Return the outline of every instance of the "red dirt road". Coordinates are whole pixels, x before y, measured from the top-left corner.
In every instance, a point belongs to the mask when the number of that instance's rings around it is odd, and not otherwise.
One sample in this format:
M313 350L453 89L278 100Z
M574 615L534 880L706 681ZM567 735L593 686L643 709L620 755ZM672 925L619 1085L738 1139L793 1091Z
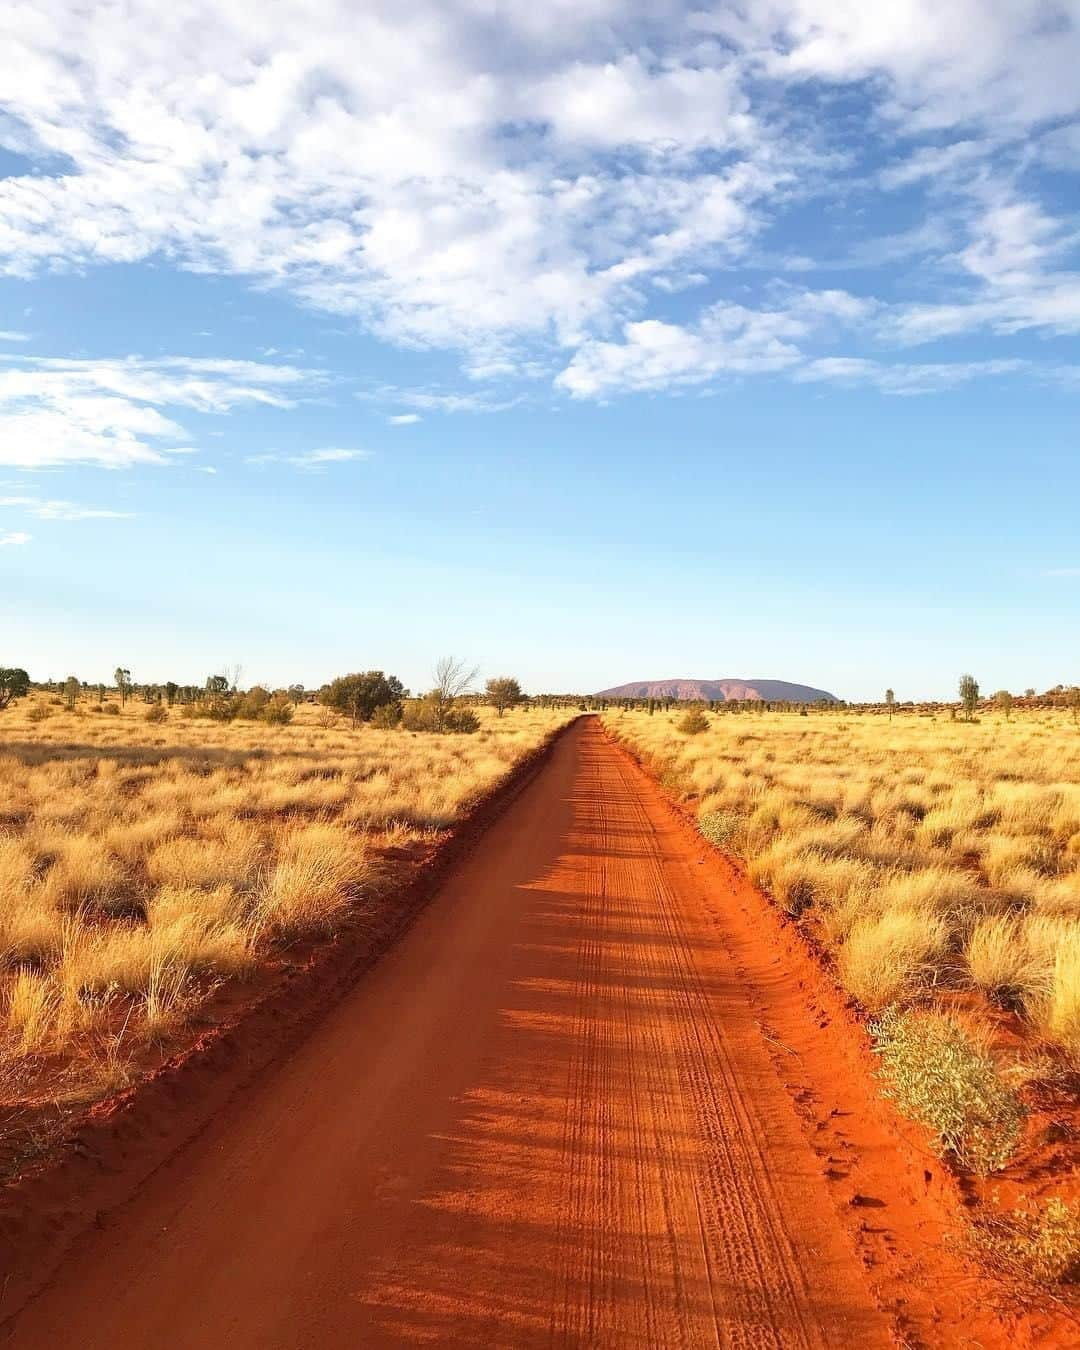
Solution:
M722 946L722 900L651 782L589 720L578 724L401 940L283 1063L237 1100L76 1245L45 1288L8 1325L0 1344L16 1347L338 1350L393 1346L756 1347L871 1347L891 1344L889 1319L876 1309L862 1266L834 1211L821 1170L773 1066L747 994Z

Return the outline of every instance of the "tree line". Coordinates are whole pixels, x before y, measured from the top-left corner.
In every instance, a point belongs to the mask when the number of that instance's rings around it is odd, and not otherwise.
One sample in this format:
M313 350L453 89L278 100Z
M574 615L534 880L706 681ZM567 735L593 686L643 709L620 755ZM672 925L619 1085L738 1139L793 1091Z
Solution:
M73 710L81 700L96 699L95 710L118 713L132 700L146 704L145 718L150 721L164 721L175 706L184 717L202 717L222 721L249 719L283 726L291 721L297 704L312 701L349 718L352 727L367 723L386 730L396 727L444 733L470 733L481 725L472 705L481 701L494 708L498 716L529 701L516 677L502 676L489 678L481 691L476 688L478 671L453 656L436 662L433 687L413 699L399 678L378 669L342 675L313 691L298 683L273 691L260 684L240 689L241 668L208 676L201 686L171 681L139 684L128 667L117 665L111 686L89 683L71 675L64 681L47 680L35 685L24 668L0 668L0 711L36 689L53 694L54 701Z

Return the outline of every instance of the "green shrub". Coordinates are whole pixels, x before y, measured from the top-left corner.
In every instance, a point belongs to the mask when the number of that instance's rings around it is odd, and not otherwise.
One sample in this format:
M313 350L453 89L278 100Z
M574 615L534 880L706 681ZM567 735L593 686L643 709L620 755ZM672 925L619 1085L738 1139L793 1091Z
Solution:
M1019 1208L1006 1215L992 1214L978 1218L972 1228L972 1245L977 1255L997 1273L1026 1285L1052 1285L1080 1280L1080 1207L1068 1204L1059 1197L1051 1197L1045 1205Z
M252 720L262 718L271 701L271 695L265 687L256 685L245 693L234 700L234 715L240 718Z
M412 701L406 705L402 719L402 724L406 730L427 732L468 734L477 731L480 726L480 720L470 708L460 706L433 693Z
M903 1113L926 1126L934 1134L941 1156L951 1155L963 1166L981 1175L1004 1168L1020 1140L1026 1113L1018 1097L1001 1079L991 1057L954 1018L937 1013L898 1012L895 1008L887 1010L871 1028L882 1063L881 1076L887 1085L885 1093Z
M375 711L371 719L371 726L376 729L383 730L392 730L400 725L402 718L402 709L400 703L388 703L379 706Z
M275 694L261 709L258 715L259 719L268 725L285 726L291 723L294 713L294 706L287 694Z
M724 812L714 812L699 816L698 827L700 832L708 842L721 849L735 849L742 830L742 818L736 814Z
M697 735L707 730L709 726L709 721L706 715L699 709L690 709L677 723L676 729L686 735Z

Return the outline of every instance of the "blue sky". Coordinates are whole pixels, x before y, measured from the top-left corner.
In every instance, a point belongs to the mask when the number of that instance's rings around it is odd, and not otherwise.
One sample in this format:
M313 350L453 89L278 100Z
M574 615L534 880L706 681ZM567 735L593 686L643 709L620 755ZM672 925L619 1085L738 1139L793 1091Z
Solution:
M318 683L346 669L382 666L419 688L445 652L538 689L589 689L636 678L758 676L810 682L851 698L951 696L961 670L1013 690L1080 679L1079 411L1080 407L1080 21L1073 5L899 0L886 7L808 0L715 5L599 0L552 3L281 4L90 7L46 0L0 21L0 663L96 681L124 663L138 680L194 680L239 662L248 681Z

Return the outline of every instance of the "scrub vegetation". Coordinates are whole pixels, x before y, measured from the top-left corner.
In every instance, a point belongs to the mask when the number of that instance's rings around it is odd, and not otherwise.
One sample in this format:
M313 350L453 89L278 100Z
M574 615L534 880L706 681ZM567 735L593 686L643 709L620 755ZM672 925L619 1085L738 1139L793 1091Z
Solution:
M609 710L605 721L652 769L671 792L696 813L700 830L711 843L744 861L750 876L826 949L843 984L873 1018L884 1089L904 1112L925 1124L943 1154L973 1172L997 1172L1014 1157L1024 1136L1024 1085L1050 1084L1072 1102L1080 1064L1080 736L1071 707L1021 711L997 696L992 704L922 715L915 711L785 710L738 716L731 709L697 713L708 725L688 736L688 713Z
M374 672L338 687L322 706L301 699L214 691L194 705L137 700L122 683L113 697L80 690L71 700L40 692L21 697L0 717L0 1106L14 1111L44 1100L84 1100L123 1081L148 1048L184 1033L213 989L278 958L288 944L329 934L344 922L377 922L379 906L410 863L420 860L464 811L573 714L567 709L459 707L455 696L438 709L468 721L470 736L404 730L400 684L389 687L389 703L370 700Z
M977 990L989 1003L1017 1011L1038 1034L1080 1062L1080 735L1067 713L991 714L973 722L845 713L712 715L706 731L687 737L686 718L619 711L607 714L608 724L650 762L667 786L695 808L703 835L746 861L751 876L789 912L813 925L835 955L839 973L852 993L871 1011L922 1001L945 990Z

